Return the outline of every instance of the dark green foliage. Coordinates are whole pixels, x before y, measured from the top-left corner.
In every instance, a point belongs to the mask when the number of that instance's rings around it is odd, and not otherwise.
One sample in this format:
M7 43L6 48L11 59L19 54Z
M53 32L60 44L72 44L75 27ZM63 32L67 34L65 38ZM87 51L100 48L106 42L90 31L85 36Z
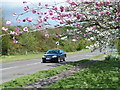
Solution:
M117 49L120 56L120 37L116 42L117 46L116 44L117 48Z

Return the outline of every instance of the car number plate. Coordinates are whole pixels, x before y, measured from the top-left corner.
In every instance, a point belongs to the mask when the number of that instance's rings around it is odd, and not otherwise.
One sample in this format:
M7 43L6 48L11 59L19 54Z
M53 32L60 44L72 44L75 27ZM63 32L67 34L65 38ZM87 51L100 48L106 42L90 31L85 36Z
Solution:
M46 60L50 60L50 58L46 58Z

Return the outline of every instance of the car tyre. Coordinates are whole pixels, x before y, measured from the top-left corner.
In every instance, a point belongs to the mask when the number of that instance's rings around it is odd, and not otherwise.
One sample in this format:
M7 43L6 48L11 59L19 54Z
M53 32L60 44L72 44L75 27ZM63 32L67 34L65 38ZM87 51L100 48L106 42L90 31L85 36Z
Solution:
M56 61L56 63L62 62L61 61L61 59L59 57Z
M44 60L41 62L46 63L46 61Z
M64 56L63 61L65 61L65 57Z

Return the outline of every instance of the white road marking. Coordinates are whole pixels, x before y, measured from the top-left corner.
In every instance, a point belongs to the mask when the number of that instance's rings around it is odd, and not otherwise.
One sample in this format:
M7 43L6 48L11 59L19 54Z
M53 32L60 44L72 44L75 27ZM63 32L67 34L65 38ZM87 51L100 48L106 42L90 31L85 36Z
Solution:
M37 63L27 64L23 66L17 66L5 68L1 68L0 71L11 69L21 67L34 65L42 63L40 62Z

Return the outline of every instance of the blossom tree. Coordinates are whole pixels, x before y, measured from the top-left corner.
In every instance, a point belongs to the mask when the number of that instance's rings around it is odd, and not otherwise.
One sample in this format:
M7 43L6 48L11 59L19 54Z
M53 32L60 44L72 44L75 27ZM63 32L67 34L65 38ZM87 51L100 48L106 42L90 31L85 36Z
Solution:
M31 24L31 26L35 26L34 27L32 31L29 31L28 27L27 26L22 29L24 30L20 30L17 26L15 30L16 31L11 31L6 27L2 27L2 30L9 33L10 34L14 35L14 43L18 43L16 38L15 37L15 36L20 34L26 32L32 32L45 29L45 27L52 25L51 21L52 22L56 22L56 26L55 24L54 27L67 26L74 27L74 29L67 29L67 32L62 35L56 35L60 38L66 37L67 36L72 35L75 37L72 39L76 40L80 38L78 37L83 37L84 40L88 40L95 41L94 45L88 46L85 48L93 48L95 47L106 48L106 46L114 46L114 42L117 37L119 36L120 32L120 0L114 1L115 0L109 1L110 0L98 1L94 1L76 0L67 0L64 4L62 3L56 3L53 5L39 3L36 5L32 3L25 1L22 3L26 6L22 9L24 9L24 12L20 14L14 13L13 14L14 18L15 16L18 23L27 22ZM20 17L29 12L31 12L31 14L35 14L38 15L38 18L26 17L22 21ZM8 21L7 20L6 25L10 25L12 21ZM46 33L45 36L45 37L49 39L50 35ZM33 4L34 7L30 6L29 5L29 4Z

